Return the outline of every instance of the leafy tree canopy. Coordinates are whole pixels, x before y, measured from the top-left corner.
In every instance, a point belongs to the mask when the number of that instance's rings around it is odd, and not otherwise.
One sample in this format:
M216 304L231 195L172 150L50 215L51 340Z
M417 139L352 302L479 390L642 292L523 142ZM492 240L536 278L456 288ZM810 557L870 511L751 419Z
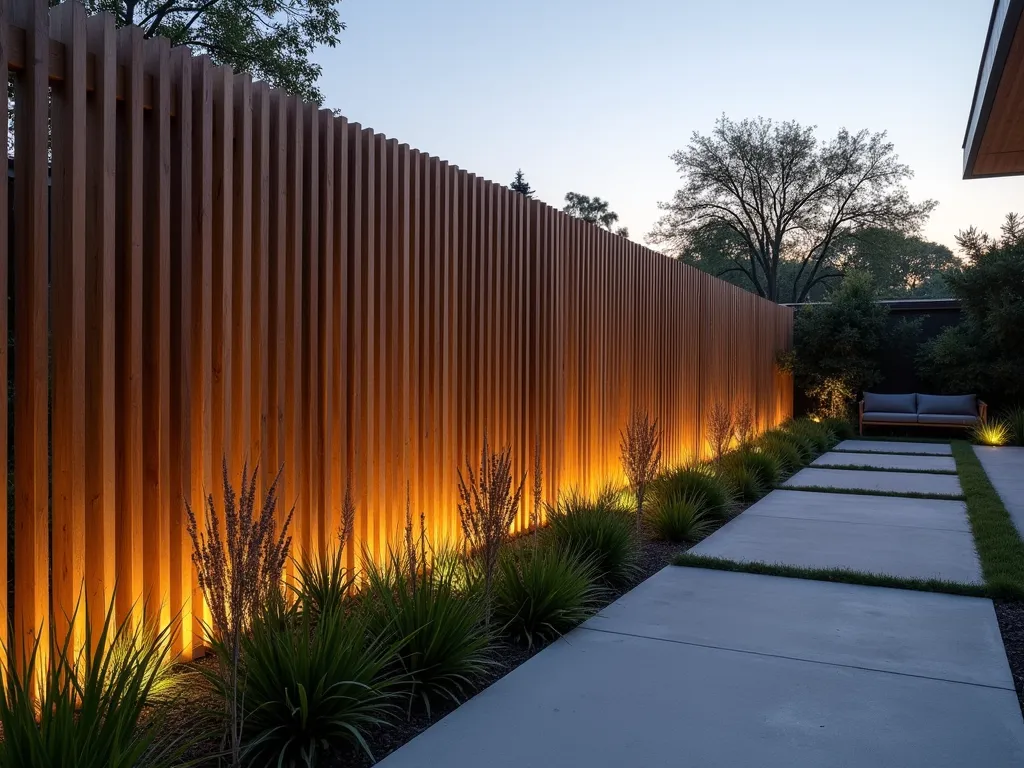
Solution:
M523 195L528 198L532 198L535 191L525 179L523 172L520 168L516 173L513 181L510 186L510 189Z
M948 273L945 278L953 293L962 303L962 321L923 345L918 357L919 368L923 377L940 390L953 393L978 393L1000 404L1024 404L1024 347L1021 343L1021 330L1024 326L1024 222L1016 214L1008 214L1000 236L994 238L972 227L959 233L956 239L968 258L966 263Z
M608 202L598 197L591 197L570 191L565 198L566 204L563 209L565 213L593 224L600 226L621 236L628 237L628 229L624 227L613 228L619 219L618 214L611 210Z
M846 416L857 393L876 384L881 379L880 356L886 337L888 307L877 302L878 296L870 276L865 273L851 272L831 295L828 303L814 304L801 308L795 316L793 351L780 360L782 367L794 374L794 384L817 402L820 413L831 416Z
M345 27L335 0L196 0L84 0L88 13L107 11L116 17L118 26L136 24L144 30L146 37L166 37L175 45L187 45L197 53L208 54L216 63L230 66L235 71L251 73L254 77L286 90L308 101L322 103L323 95L316 84L323 69L309 59L317 45L336 46Z
M843 129L830 141L818 141L813 126L802 126L792 121L777 123L760 117L736 122L722 116L709 136L694 132L688 148L672 155L684 183L672 201L660 204L665 213L648 239L678 255L706 248L709 240L726 245L716 257L729 266L723 274L741 275L756 293L774 301L803 302L817 286L837 281L844 273L843 248L850 249L851 237L867 228L880 228L910 235L917 231L935 206L935 201L911 202L904 183L913 175L908 166L901 164L885 133L851 132Z

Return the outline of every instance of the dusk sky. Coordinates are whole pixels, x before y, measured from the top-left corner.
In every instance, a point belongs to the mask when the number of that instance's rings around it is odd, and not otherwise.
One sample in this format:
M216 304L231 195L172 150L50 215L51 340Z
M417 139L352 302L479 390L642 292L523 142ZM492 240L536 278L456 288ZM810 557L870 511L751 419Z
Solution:
M670 153L685 147L693 131L708 132L722 113L734 119L761 116L816 125L820 137L832 137L839 128L887 130L901 159L916 172L909 186L914 199L934 198L940 203L923 234L953 247L955 231L973 224L995 233L1006 211L1024 212L1024 177L967 181L961 180L963 137L991 8L991 0L791 0L722 2L683 0L519 0L511 3L482 0L345 0L340 8L348 27L338 48L318 52L326 103L351 119L497 182L508 184L520 166L541 200L560 208L567 190L607 199L635 240L642 242L659 215L658 202L669 199L679 184Z

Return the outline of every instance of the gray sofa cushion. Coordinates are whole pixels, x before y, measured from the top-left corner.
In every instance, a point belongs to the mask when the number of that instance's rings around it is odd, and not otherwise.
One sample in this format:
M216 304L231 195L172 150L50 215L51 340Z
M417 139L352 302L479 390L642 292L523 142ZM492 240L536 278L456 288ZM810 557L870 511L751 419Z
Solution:
M914 413L886 412L869 411L864 411L863 418L865 422L913 423L918 423L918 415Z
M978 423L979 420L977 416L969 415L947 414L918 414L918 423L925 424L942 424L965 425Z
M907 394L883 394L864 392L864 412L892 414L896 413L913 414L917 412L917 395L913 393Z
M976 417L978 413L975 394L949 396L917 394L917 410L919 414L969 416Z

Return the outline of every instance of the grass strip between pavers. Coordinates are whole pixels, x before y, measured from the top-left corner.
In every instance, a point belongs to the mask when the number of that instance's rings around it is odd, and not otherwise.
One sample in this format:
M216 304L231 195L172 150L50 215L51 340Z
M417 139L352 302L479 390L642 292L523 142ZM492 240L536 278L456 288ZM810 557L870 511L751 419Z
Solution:
M920 579L904 578L886 574L869 573L840 568L810 568L769 563L758 561L743 562L686 552L677 556L673 562L675 566L692 567L822 581L943 593L979 597L988 596L986 585L972 584L935 579Z
M892 472L919 474L948 475L957 475L956 470L914 469L903 469L888 467L878 467L870 465L815 464L812 464L805 467L811 469L827 469L861 471Z
M965 441L953 441L951 445L957 466L960 483L965 495L968 516L989 595L997 598L1024 599L1024 544L1009 514L970 444Z
M794 485L777 485L775 489L782 490L829 493L853 495L875 496L909 498L964 501L964 496L953 494L918 492L899 492L868 489L856 489L828 486Z
M881 456L903 456L926 457L950 458L950 454L944 454L928 453L917 451L917 452L909 450L903 451L875 451L864 449L847 449L835 447L830 452L845 454L869 454Z

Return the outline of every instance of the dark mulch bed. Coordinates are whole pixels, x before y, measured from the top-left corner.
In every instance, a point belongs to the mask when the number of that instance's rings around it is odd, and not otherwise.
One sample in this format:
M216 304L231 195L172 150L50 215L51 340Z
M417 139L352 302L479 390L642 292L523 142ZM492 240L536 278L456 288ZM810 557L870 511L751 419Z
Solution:
M995 608L997 617L1019 702L1024 714L1024 602L996 601Z

